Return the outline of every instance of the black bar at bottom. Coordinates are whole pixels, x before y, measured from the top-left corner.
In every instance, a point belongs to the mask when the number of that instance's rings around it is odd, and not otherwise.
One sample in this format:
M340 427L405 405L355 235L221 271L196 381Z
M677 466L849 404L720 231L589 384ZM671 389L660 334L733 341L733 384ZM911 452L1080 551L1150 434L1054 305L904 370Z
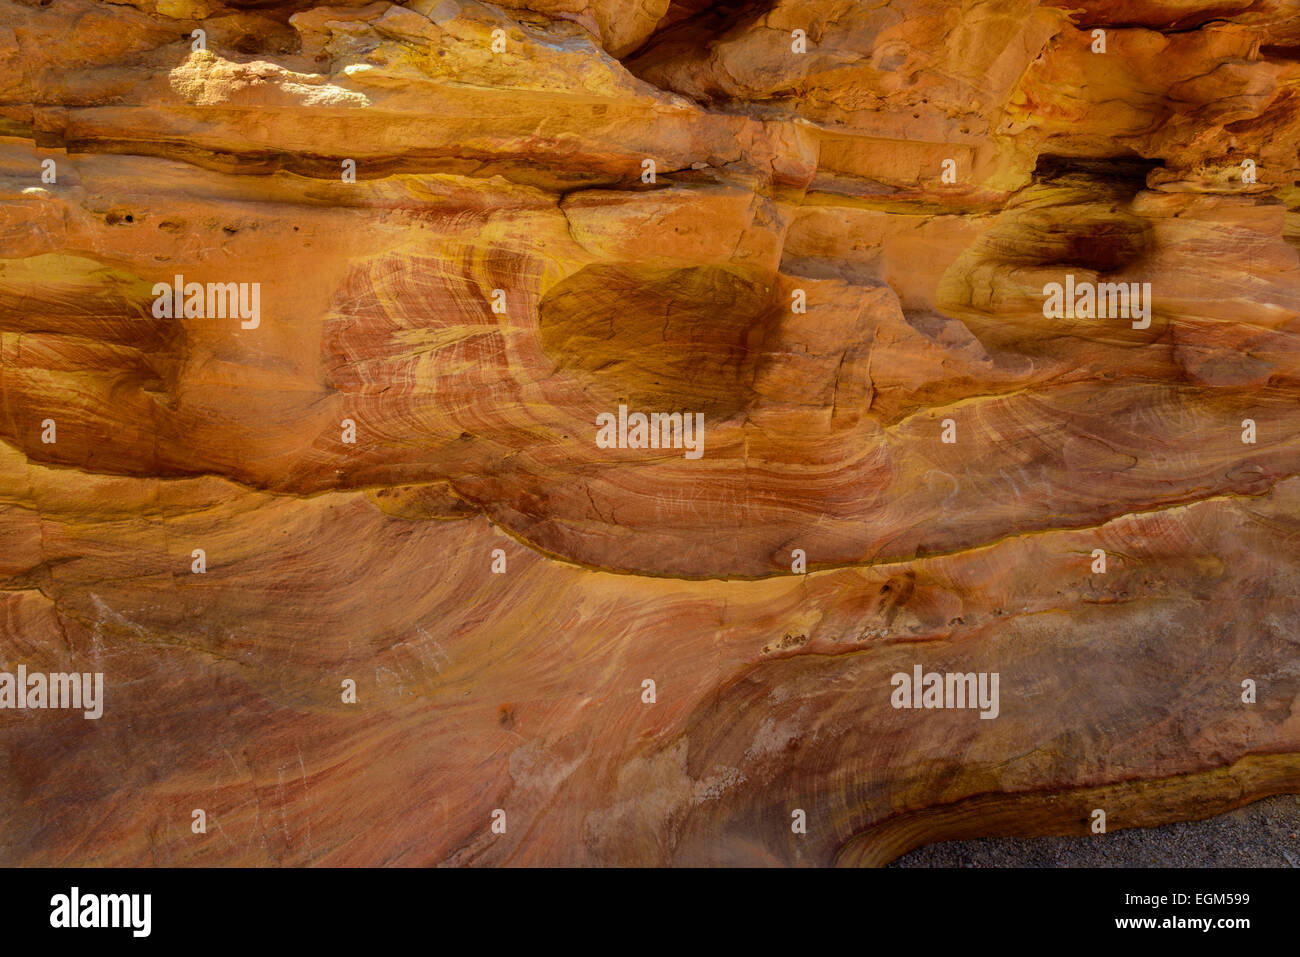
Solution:
M406 934L440 948L465 938L497 947L514 939L527 946L555 942L619 948L661 937L664 946L698 939L757 940L770 945L788 936L812 946L848 932L850 940L882 943L901 928L926 945L1000 940L1006 935L1041 933L1053 941L1123 940L1185 941L1194 935L1227 947L1262 933L1271 938L1291 930L1300 882L1292 870L882 870L860 871L729 870L575 870L269 869L207 870L12 869L0 872L5 888L6 943L60 939L134 946L240 944L337 947L352 942L373 946L389 935Z

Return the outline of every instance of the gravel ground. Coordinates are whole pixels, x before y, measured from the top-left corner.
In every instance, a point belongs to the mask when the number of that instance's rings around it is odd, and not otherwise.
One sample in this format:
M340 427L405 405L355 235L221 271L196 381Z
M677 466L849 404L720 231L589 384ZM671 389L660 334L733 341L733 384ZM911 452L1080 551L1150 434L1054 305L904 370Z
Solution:
M1300 795L1278 795L1207 820L1177 823L1155 828L1131 828L1094 836L1025 838L998 838L945 842L919 848L891 863L892 867L1300 867Z

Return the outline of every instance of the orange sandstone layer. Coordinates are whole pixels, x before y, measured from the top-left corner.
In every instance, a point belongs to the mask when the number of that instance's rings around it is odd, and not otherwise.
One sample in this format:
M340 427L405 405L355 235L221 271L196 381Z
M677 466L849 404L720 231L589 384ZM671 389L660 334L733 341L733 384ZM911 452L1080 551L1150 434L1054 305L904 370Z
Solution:
M1100 807L1111 829L1199 816L1300 787L1300 405L1300 17L1284 2L827 2L590 2L226 5L208 0L0 2L0 670L103 672L105 715L0 708L0 862L11 864L880 864L926 841L1006 833L1087 833ZM895 708L893 677L921 672L999 674L998 710ZM702 449L604 447L597 418L619 410L702 415ZM157 304L180 283L259 284L257 317L190 315ZM1145 318L1046 310L1045 289L1068 282L1142 289Z

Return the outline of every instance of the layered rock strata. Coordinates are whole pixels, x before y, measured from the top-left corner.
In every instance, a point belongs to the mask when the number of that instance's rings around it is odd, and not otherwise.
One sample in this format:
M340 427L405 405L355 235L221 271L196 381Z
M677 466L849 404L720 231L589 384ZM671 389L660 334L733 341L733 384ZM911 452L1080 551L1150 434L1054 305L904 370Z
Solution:
M104 711L0 709L0 861L10 864L879 864L936 839L1091 831L1100 808L1110 829L1207 816L1271 793L1300 791L1300 257L1300 15L1284 0L898 3L543 0L500 7L463 0L328 5L171 0L2 0L0 50L0 669L104 674ZM925 673L999 675L997 717L968 708L899 707L895 678ZM606 446L596 424L620 411L701 416L700 449ZM1049 305L1052 284L1133 294L1126 312Z

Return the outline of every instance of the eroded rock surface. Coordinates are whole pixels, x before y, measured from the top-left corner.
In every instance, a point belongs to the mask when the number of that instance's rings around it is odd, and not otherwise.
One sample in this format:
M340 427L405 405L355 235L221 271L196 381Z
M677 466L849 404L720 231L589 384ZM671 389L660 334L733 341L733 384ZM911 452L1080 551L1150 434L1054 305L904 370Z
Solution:
M0 860L9 864L880 864L928 841L1006 834L1087 834L1100 807L1111 829L1200 817L1300 785L1300 14L1286 0L1093 2L573 0L222 4L213 0L0 0L0 669L105 674L104 713L0 709ZM999 711L894 708L891 677L922 671L999 674ZM703 415L702 451L602 447L596 421L619 410ZM260 284L258 316L158 315L156 284ZM1047 315L1046 287L1073 283L1149 288L1146 317Z

